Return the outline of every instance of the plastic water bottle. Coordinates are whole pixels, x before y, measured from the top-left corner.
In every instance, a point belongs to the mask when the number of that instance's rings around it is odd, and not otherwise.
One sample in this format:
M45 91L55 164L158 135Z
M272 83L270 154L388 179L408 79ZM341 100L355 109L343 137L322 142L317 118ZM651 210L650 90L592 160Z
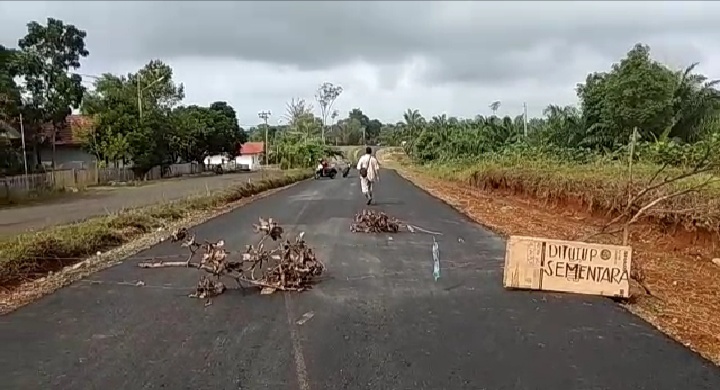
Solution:
M433 254L433 276L436 282L439 279L440 275L440 262L439 247L437 242L433 236L432 256Z

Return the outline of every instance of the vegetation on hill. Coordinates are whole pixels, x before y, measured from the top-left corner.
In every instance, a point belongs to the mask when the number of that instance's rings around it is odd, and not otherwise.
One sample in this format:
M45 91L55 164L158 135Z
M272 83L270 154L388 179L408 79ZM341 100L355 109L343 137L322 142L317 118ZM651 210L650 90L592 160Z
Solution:
M720 231L719 187L715 175L720 167L720 93L715 87L717 83L694 71L697 63L680 70L674 70L652 59L648 47L638 44L607 72L589 74L584 83L577 85L578 107L547 106L545 117L528 120L528 133L525 137L523 118L476 117L468 120L438 115L426 120L417 110L406 110L404 121L383 135L389 144L404 145L405 152L416 162L442 177L451 177L488 189L510 190L553 201L578 201L592 211L602 210L624 215L627 223L640 211L638 218L651 217L664 224L679 225L691 230L700 228L715 232Z

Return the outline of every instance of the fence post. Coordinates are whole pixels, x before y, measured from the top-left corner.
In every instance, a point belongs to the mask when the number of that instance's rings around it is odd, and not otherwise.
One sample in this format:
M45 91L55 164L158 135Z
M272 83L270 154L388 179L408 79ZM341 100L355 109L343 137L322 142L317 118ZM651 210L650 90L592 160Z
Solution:
M5 189L5 196L7 199L9 204L10 200L10 189L7 180L5 180L7 179L3 180L3 186Z

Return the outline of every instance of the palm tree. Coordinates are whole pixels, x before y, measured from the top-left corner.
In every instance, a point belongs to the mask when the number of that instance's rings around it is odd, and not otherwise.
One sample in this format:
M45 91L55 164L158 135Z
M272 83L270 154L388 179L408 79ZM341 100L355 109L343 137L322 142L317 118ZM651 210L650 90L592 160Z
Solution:
M499 101L493 101L489 106L493 113L493 116L495 116L497 111L501 105L501 102Z
M408 109L403 115L405 122L408 127L413 128L421 125L424 120L418 109Z
M563 107L555 105L549 105L543 112L546 118L545 128L549 142L560 145L573 147L587 141L582 112L577 108L573 106L567 106Z
M425 121L418 109L408 109L403 115L406 125L410 132L410 136L411 140L416 138L416 134L418 129L425 123Z
M699 63L694 63L682 71L677 73L678 82L674 92L673 100L674 104L673 108L674 114L669 132L670 137L677 137L685 141L695 141L702 136L703 127L699 124L716 117L720 110L720 92L715 88L720 80L708 80L704 75L692 73Z

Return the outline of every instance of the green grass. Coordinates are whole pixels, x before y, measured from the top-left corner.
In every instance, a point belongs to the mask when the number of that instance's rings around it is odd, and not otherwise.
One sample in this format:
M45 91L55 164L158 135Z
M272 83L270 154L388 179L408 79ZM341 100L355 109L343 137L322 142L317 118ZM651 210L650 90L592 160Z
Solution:
M402 163L411 165L425 173L436 178L454 180L489 191L499 191L536 198L555 204L572 203L586 208L590 212L599 212L617 215L626 207L628 199L628 165L620 162L600 161L583 164L573 163L545 157L505 156L473 161L460 161L419 165L410 163L407 158L401 159ZM666 226L680 225L690 231L701 229L715 233L720 231L720 180L706 174L700 174L663 186L647 193L640 202L640 207L657 198L695 187L711 177L714 182L695 191L671 198L648 210L647 217ZM645 187L659 169L659 165L644 163L634 163L632 193L636 193ZM673 177L683 172L678 168L664 170L655 182L667 177Z

